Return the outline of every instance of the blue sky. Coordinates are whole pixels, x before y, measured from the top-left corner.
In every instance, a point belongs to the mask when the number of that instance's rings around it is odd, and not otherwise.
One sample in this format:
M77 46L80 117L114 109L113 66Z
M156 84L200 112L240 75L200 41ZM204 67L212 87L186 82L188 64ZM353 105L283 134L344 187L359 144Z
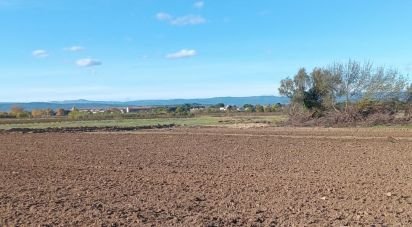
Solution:
M8 0L0 0L0 101L43 101L76 99L105 100L124 100L190 98L229 96L276 95L279 80L287 76L293 76L299 67L323 66L336 61L345 61L349 59L370 60L376 64L395 67L405 74L412 74L412 0L309 0L264 0L250 1L228 0Z

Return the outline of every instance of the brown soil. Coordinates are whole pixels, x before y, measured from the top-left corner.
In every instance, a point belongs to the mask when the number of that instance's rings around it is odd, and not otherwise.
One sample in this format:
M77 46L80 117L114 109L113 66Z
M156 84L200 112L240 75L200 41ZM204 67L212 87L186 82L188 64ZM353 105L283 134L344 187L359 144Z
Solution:
M120 226L276 226L294 225L317 226L368 225L412 225L412 130L390 129L306 129L286 128L238 129L211 128L193 129L153 130L119 133L52 133L34 134L4 133L0 135L0 226L39 226Z
M154 129L171 128L175 127L175 124L168 124L164 125L156 125L146 126L124 127L110 127L112 126L104 127L60 127L38 128L14 128L6 130L0 130L0 133L54 133L58 132L63 133L67 133L90 132L117 132L132 131L136 131L144 129Z

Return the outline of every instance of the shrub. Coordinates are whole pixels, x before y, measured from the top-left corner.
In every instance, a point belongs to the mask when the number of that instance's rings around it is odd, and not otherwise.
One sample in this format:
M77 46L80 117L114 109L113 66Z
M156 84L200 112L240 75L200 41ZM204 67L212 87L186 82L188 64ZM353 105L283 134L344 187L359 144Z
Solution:
M56 111L56 116L65 116L66 115L66 111L63 109L61 108Z
M35 118L39 118L50 117L55 115L54 111L50 109L35 109L31 111L31 116Z

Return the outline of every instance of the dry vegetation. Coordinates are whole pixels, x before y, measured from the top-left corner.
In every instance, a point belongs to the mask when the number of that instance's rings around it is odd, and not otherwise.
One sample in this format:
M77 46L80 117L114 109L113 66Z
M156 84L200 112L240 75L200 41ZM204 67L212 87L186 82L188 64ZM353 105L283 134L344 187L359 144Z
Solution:
M408 79L400 74L396 69L389 69L382 67L374 67L370 62L361 63L351 60L345 64L337 63L321 68L315 68L309 75L303 67L298 72L293 78L287 78L281 81L281 85L279 89L279 93L290 98L289 112L290 118L287 124L297 126L331 126L335 127L350 126L367 126L397 124L408 124L412 122L412 84L408 85Z

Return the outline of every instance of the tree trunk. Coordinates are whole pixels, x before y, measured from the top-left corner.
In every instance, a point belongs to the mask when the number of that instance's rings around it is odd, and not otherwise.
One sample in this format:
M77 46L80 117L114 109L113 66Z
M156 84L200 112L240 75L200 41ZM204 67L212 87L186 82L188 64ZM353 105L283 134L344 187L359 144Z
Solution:
M332 93L331 100L331 105L335 112L340 113L340 111L336 108L335 103L336 105L334 98L333 99L334 95Z
M349 85L347 85L346 88L346 100L345 107L345 111L348 112L349 102Z

